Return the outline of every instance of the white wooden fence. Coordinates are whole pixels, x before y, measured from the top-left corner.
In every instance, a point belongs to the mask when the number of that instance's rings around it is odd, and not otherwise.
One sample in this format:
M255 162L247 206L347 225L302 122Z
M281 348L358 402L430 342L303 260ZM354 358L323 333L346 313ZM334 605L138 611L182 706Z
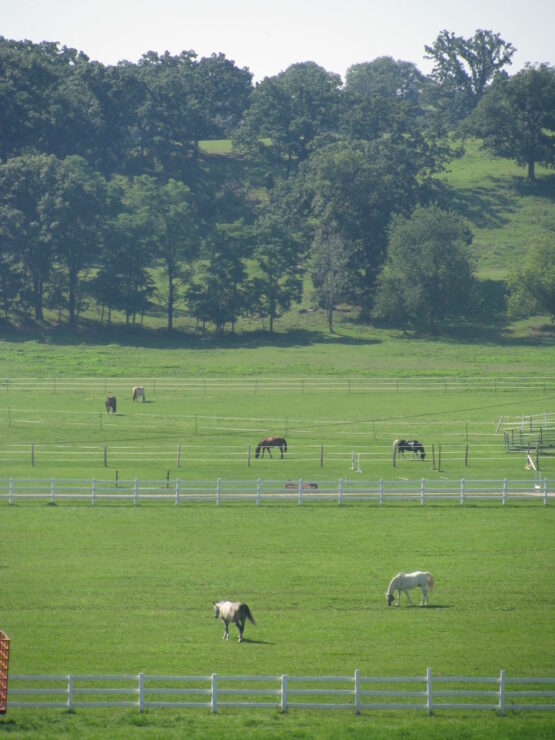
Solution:
M278 391L294 393L309 393L341 391L350 393L373 392L433 391L437 392L466 391L472 390L500 392L509 391L552 392L555 388L555 375L545 376L528 376L470 377L351 377L335 376L285 377L281 376L184 378L160 377L78 377L34 378L30 377L0 378L0 393L9 394L16 391L48 393L82 392L105 394L113 393L131 396L132 386L143 385L147 398L156 395L182 393L187 394L236 393L274 393Z
M521 677L508 677L503 670L495 677L457 676L435 676L429 667L425 675L406 677L365 677L356 669L353 676L323 676L311 677L280 675L242 676L216 675L165 676L140 674L114 675L10 675L8 683L8 710L16 708L54 708L67 710L115 707L136 708L141 712L148 708L204 708L216 713L221 708L277 709L283 712L292 709L315 709L350 710L357 714L364 710L422 710L430 714L439 710L493 710L503 715L509 710L555 710L555 678Z
M498 501L504 505L511 501L540 501L546 506L555 493L552 482L540 477L532 480L456 480L429 480L363 481L356 479L340 479L335 481L273 480L187 480L178 479L161 481L119 480L15 479L0 479L0 500L12 504L27 500L45 500L52 504L64 501L85 501L94 505L100 502L128 501L136 505L142 502L162 501L175 503L198 502L221 504L225 502L242 501L254 502L259 505L266 501L294 502L300 505L310 501L343 503L356 502L374 502L382 505L388 502L413 501L423 505L428 502L449 501L461 504L477 501Z

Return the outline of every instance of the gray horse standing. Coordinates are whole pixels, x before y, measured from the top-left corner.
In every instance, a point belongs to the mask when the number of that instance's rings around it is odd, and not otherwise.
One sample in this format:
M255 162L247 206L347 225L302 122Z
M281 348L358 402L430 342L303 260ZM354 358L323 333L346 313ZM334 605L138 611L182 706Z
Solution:
M234 602L223 600L214 603L214 617L222 620L225 626L224 639L229 639L229 630L228 628L229 622L233 622L237 627L239 634L238 641L241 643L246 620L247 618L253 625L256 624L254 619L247 604L240 602Z

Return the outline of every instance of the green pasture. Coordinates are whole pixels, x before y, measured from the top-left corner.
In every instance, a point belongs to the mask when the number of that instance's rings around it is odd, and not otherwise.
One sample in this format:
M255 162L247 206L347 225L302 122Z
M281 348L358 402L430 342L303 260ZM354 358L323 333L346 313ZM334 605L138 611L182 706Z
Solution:
M525 453L506 453L502 431L509 424L523 425L553 423L554 394L549 385L532 390L456 390L457 386L437 384L412 390L349 390L347 383L305 389L303 384L275 391L270 383L211 384L208 389L172 386L170 381L145 381L146 403L138 403L131 400L132 379L73 381L71 386L52 382L11 387L0 393L0 478L67 478L115 480L148 479L226 480L271 479L335 480L356 477L366 480L430 479L531 479L534 473L526 469ZM393 468L392 443L396 438L419 439L428 453L425 461L399 458ZM261 438L271 435L285 435L289 446L283 460L275 449L272 458L255 459L255 447ZM555 475L555 454L544 454L539 456L539 469L547 479ZM105 393L116 393L117 415L105 413Z
M553 507L529 504L504 507L484 505L457 508L449 505L372 507L362 504L341 507L278 505L181 506L52 505L28 503L2 509L0 625L11 636L11 673L90 674L144 673L170 675L232 674L351 675L357 667L363 675L422 675L428 665L442 675L497 675L502 667L512 676L553 676L554 643L552 621L555 598L551 575L555 562ZM0 720L0 727L17 736L90 736L101 730L104 737L123 737L144 730L154 737L181 736L323 737L352 736L444 737L449 736L548 737L554 726L552 714L519 714L498 718L494 714L446 712L431 718L411 712L351 713L291 711L284 716L273 710L222 710L216 717L202 710L150 710L142 717L135 710L76 710L76 712L13 710ZM429 569L436 577L429 608L387 608L384 595L389 579L398 571L416 568ZM211 601L231 597L247 601L258 625L247 625L244 644L222 641L223 625L213 619Z

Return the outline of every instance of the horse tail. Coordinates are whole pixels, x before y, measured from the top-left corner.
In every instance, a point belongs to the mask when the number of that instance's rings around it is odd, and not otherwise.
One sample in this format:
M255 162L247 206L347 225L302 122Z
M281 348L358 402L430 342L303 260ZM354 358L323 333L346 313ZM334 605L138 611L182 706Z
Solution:
M432 590L434 585L434 581L433 577L431 573L428 573L427 576L428 576L427 581L428 589L431 590Z
M256 623L253 617L247 604L243 604L244 608L244 611L245 615L254 626Z

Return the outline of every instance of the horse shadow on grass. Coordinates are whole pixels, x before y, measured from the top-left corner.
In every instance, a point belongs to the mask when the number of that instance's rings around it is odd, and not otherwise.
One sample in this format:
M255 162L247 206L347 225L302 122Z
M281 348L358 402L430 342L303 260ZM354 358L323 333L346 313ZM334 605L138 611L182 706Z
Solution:
M242 643L247 643L255 645L267 645L274 646L276 643L268 641L252 639L244 637L243 636Z

